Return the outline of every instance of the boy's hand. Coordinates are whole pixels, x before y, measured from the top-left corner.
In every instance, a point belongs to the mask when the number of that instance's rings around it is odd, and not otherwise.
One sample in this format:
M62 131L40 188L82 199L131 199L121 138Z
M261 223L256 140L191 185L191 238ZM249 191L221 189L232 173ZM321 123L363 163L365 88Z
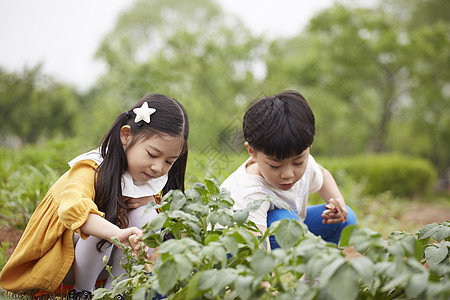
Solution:
M344 223L347 219L347 210L345 204L338 200L333 198L331 198L325 208L327 208L322 214L323 219L322 223L327 224Z

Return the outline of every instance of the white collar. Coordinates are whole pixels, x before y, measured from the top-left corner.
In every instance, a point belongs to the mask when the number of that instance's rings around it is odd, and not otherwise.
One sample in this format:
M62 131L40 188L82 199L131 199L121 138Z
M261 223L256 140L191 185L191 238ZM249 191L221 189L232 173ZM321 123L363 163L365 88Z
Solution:
M167 173L161 177L152 179L144 183L135 183L130 174L126 171L122 176L122 195L127 197L136 198L155 195L159 193L167 183L168 177ZM71 167L76 163L83 160L91 160L100 165L103 160L103 158L100 153L100 149L98 148L85 153L80 155L71 160L68 164Z

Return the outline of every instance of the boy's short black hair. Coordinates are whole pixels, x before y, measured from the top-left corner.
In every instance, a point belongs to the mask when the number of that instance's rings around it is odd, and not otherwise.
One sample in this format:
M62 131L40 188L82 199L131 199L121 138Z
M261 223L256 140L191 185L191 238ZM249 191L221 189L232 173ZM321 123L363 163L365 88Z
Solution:
M288 90L275 95L266 96L256 100L247 110L244 116L243 125L244 138L254 150L261 151L270 156L274 156L279 159L283 159L298 155L312 145L315 133L315 119L313 113L304 97L298 91Z

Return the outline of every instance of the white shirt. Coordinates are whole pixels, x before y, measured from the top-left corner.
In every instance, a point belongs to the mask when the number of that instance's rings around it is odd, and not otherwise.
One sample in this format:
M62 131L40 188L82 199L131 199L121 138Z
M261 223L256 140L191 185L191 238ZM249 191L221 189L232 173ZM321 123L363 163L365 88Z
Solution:
M307 201L309 194L319 191L323 184L323 174L313 157L309 154L308 163L305 172L301 179L296 182L290 189L285 191L275 187L265 180L262 176L254 174L248 174L245 167L250 163L250 158L245 162L221 184L221 188L225 188L231 192L231 196L235 203L233 209L245 209L248 203L256 199L262 199L268 196L278 198L284 202L298 215L301 222L303 222L306 216ZM267 227L267 212L278 208L275 203L268 201L264 201L259 209L250 212L249 217L255 224Z

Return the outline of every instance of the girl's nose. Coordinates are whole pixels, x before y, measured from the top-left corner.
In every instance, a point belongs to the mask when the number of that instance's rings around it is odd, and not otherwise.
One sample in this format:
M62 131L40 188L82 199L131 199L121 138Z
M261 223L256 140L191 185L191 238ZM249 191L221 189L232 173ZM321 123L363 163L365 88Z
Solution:
M151 169L153 172L158 174L159 173L162 171L162 165L158 163L153 163L150 168L151 168Z

